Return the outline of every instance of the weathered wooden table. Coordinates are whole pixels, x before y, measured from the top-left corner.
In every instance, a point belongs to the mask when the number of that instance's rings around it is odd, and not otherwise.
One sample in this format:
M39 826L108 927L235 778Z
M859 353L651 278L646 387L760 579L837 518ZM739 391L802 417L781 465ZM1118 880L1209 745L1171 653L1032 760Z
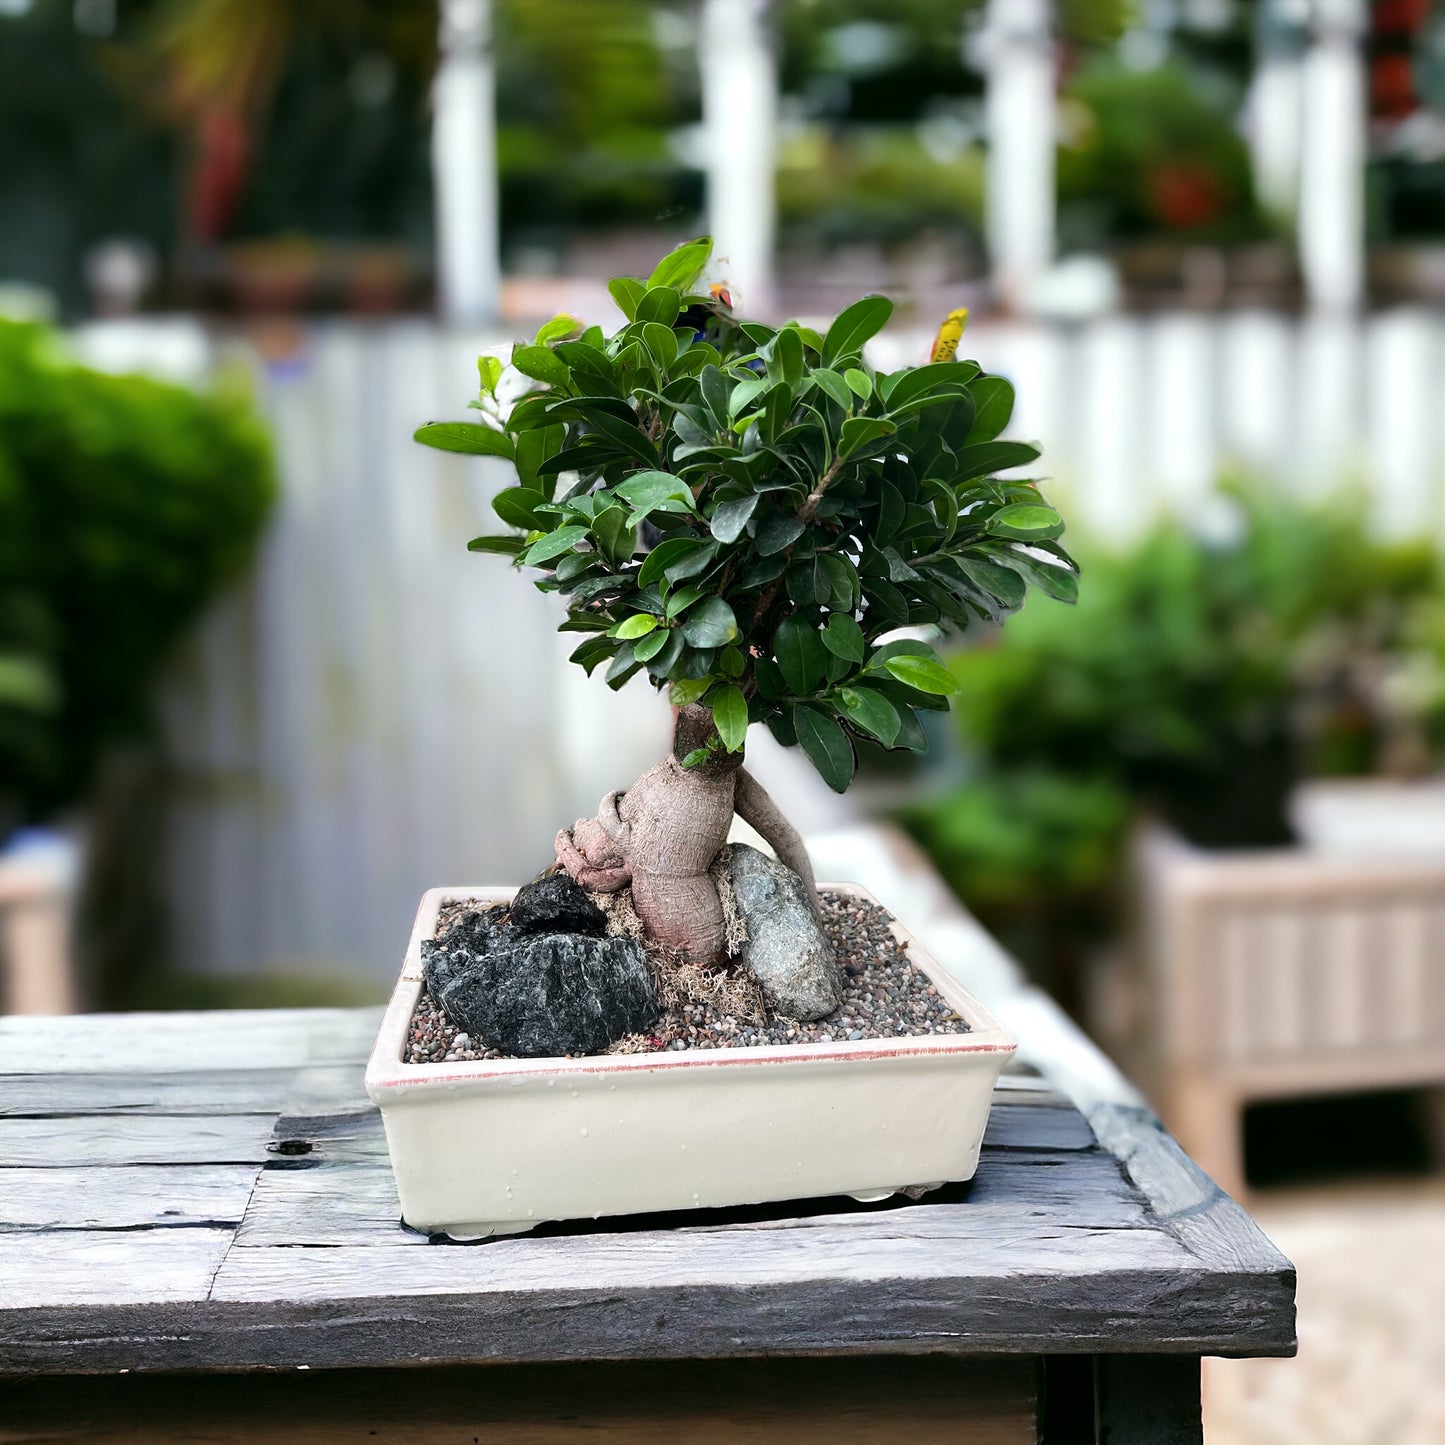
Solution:
M999 1008L1021 1040L1021 1062L1000 1083L977 1179L917 1201L867 1207L838 1200L567 1226L471 1246L434 1246L400 1226L382 1130L360 1082L377 1015L372 1009L0 1020L0 1371L0 1440L555 1440L582 1423L596 1440L752 1440L1199 1441L1199 1356L1292 1354L1294 1271L1238 1207L1196 1170L1101 1057L1042 996L1023 989Z

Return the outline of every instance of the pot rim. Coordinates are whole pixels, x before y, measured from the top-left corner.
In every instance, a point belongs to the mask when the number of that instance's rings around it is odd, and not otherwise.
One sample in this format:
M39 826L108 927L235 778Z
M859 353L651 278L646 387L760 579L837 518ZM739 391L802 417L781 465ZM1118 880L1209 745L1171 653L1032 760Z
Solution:
M1018 1043L954 973L934 959L887 909L891 930L914 963L970 1026L968 1033L901 1036L891 1038L657 1051L647 1053L515 1058L411 1064L403 1061L406 1038L423 985L421 943L433 936L441 907L452 902L506 903L516 894L517 887L451 886L429 889L421 900L401 974L387 1005L366 1071L365 1084L372 1098L475 1081L517 1079L527 1076L651 1072L681 1069L754 1067L765 1064L794 1065L822 1062L857 1063L890 1057L1015 1053ZM868 889L853 883L821 882L819 891L840 892L884 908Z

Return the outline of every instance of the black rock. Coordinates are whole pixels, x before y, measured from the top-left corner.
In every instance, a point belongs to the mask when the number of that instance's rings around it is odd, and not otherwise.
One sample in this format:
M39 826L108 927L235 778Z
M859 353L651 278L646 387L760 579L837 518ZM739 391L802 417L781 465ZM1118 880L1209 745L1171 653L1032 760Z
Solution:
M606 916L568 873L560 872L537 879L516 892L510 908L510 921L516 929L528 934L559 933L601 936L606 932Z
M465 938L457 927L443 939L422 945L427 988L452 1023L486 1045L518 1056L535 1057L596 1053L626 1034L646 1030L656 1021L658 1008L651 970L641 944L625 936L596 938L573 933L525 934L506 928L489 933L478 928Z

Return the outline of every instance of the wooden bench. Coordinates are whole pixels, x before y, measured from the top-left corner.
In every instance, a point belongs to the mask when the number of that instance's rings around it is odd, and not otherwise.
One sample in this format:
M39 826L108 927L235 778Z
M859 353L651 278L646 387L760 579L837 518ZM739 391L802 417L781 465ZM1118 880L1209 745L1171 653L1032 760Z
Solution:
M473 1246L435 1245L400 1226L382 1130L360 1082L378 1013L374 1009L0 1019L0 1373L0 1434L6 1441L555 1441L579 1432L596 1441L904 1441L1199 1442L1199 1357L1294 1353L1294 1270L1237 1206L1200 1173L1107 1062L1041 994L1020 986L988 999L1021 1040L1020 1062L1001 1080L976 1180L912 1201L861 1207L847 1199L575 1224ZM957 916L948 937L997 974L996 945Z

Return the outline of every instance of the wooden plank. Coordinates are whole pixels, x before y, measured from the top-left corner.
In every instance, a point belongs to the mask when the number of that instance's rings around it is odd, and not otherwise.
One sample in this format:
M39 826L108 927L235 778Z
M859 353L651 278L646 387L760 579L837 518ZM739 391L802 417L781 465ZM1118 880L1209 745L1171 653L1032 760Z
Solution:
M88 1337L91 1310L83 1307L171 1304L204 1300L234 1234L231 1225L183 1229L99 1230L69 1229L0 1232L0 1371L23 1369L30 1333L24 1322L30 1310L51 1310L62 1304L70 1333ZM153 1342L173 1335L177 1322L171 1311L146 1311L146 1333ZM133 1346L122 1351L132 1359L135 1368L165 1367L165 1353Z
M867 1210L832 1208L833 1201L817 1201L818 1213L809 1202L757 1207L757 1218L752 1210L700 1210L636 1219L639 1231L665 1224L675 1228L766 1231L815 1229L885 1213L911 1214L919 1209L957 1211L961 1224L983 1236L1018 1238L1023 1234L1070 1229L1156 1229L1142 1195L1125 1180L1112 1157L1100 1152L1038 1152L987 1157L973 1182L932 1192L919 1205L897 1200ZM316 1169L267 1168L257 1183L237 1239L238 1247L425 1244L426 1238L401 1226L394 1182L387 1161L374 1159ZM621 1218L600 1226L619 1234L633 1227L633 1219ZM568 1232L595 1233L599 1225L586 1221Z
M272 1141L274 1114L226 1116L144 1115L91 1116L78 1115L55 1118L0 1118L0 1163L9 1167L44 1168L147 1164L262 1164L272 1157L266 1146Z
M1102 1145L1117 1157L1147 1198L1159 1224L1181 1242L1206 1270L1251 1277L1260 1292L1261 1316L1250 1323L1260 1338L1272 1342L1265 1353L1295 1353L1295 1270L1244 1211L1183 1153L1142 1099L1047 997L1030 989L1009 1003L1005 1020L1020 1039L1020 1051L1078 1105Z
M236 1247L361 1245L375 1246L428 1244L427 1237L404 1227L389 1163L378 1159L362 1163L337 1164L323 1169L268 1169L261 1172L236 1239Z
M380 1009L304 1009L78 1015L50 1017L0 1018L0 1071L7 1073L98 1073L131 1072L141 1074L283 1068L303 1065L356 1064L364 1061L380 1022Z
M15 1168L0 1169L0 1232L17 1229L118 1230L240 1225L259 1172L255 1164L217 1166L154 1166Z
M1072 1104L1016 1103L1010 1097L996 1099L992 1107L984 1136L984 1148L998 1150L1043 1149L1089 1149L1097 1147L1097 1141L1086 1120Z
M883 1360L761 1360L652 1364L618 1363L300 1374L210 1378L203 1382L138 1376L84 1382L25 1381L8 1390L4 1439L10 1445L84 1441L86 1445L156 1445L203 1440L209 1445L253 1445L257 1441L318 1445L364 1440L373 1445L459 1445L480 1439L530 1445L575 1441L581 1432L598 1445L718 1445L786 1439L794 1445L876 1442L880 1445L1031 1445L1036 1438L1036 1376L1030 1361L969 1362L921 1357Z
M36 1073L0 1075L0 1116L52 1117L70 1114L161 1114L212 1115L283 1112L296 1088L298 1069L283 1068L151 1074L128 1072L92 1073ZM353 1065L335 1072L350 1075L357 1073Z
M1072 1274L1057 1266L1038 1275L995 1249L992 1270L976 1269L961 1278L950 1261L937 1273L921 1265L909 1273L880 1258L870 1278L835 1278L829 1268L773 1278L745 1269L742 1280L662 1286L645 1269L638 1280L582 1281L549 1288L487 1289L429 1264L434 1256L494 1252L496 1244L482 1249L231 1249L219 1300L161 1311L152 1306L0 1310L0 1368L19 1374L153 1369L373 1367L477 1361L518 1362L563 1359L660 1359L799 1354L844 1355L935 1353L1028 1355L1055 1351L1281 1353L1271 1336L1258 1332L1261 1296L1248 1279L1172 1268ZM438 1293L397 1293L394 1275L375 1276L370 1296L361 1277L385 1256L443 1275ZM241 1277L253 1261L267 1266L273 1277L263 1282ZM1092 1251L1097 1239L1086 1234L1070 1246L1079 1253ZM294 1256L287 1268L276 1268L279 1255Z

